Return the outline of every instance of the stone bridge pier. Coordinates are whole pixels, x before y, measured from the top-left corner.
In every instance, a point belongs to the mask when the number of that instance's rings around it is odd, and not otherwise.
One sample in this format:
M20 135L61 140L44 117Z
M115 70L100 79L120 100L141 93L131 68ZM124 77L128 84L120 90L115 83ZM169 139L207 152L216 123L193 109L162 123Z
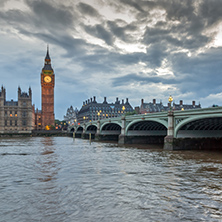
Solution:
M173 150L174 148L174 141L175 143L174 138L174 113L171 111L169 111L168 114L168 124L167 135L164 139L164 149L167 150Z
M126 120L124 115L121 119L122 123L121 130L121 134L119 135L118 142L120 144L125 144L126 142L126 137L125 132Z
M97 123L97 128L95 136L95 141L100 141L100 120L98 120Z
M123 116L121 119L121 133L119 136L118 144L163 144L164 142L164 138L167 134L166 122L163 120L158 121L155 119L147 119L143 117L139 119L133 120L135 121L130 121Z
M184 112L184 115L178 112L171 112L173 111L168 112L168 126L167 135L164 139L164 149L167 150L209 150L222 151L222 113L220 113L219 109L211 110L213 109L205 109L202 113L198 113L194 111L192 112L190 111Z

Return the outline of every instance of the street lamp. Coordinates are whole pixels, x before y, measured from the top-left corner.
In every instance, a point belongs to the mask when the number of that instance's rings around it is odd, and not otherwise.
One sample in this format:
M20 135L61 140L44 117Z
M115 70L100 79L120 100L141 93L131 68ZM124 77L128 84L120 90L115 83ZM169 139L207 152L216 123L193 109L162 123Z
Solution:
M168 100L170 104L170 112L172 108L171 106L172 100L173 102L173 98L170 94L170 96Z
M123 114L125 110L126 109L125 106L122 106Z
M99 119L100 116L100 112L97 113L98 117L98 121L100 118Z

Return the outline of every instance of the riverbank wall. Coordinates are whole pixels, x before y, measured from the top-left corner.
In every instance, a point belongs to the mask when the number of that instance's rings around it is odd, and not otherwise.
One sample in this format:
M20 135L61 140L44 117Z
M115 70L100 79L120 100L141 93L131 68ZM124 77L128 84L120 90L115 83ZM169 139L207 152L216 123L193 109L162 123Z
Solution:
M222 138L179 138L165 137L164 140L164 150L199 150L218 151L222 151Z
M54 130L34 130L30 132L12 132L2 133L0 134L0 138L2 137L6 138L4 137L44 137L59 136L66 137L64 136L68 136L70 135L66 132L68 131Z

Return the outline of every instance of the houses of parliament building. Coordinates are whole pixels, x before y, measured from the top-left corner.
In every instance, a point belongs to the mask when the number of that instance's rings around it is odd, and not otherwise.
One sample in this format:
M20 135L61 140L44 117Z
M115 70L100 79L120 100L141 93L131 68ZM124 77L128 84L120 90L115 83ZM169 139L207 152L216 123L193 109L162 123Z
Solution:
M32 91L29 86L28 92L23 92L19 86L18 89L18 101L12 101L14 100L8 101L6 99L6 90L2 85L0 93L0 134L21 133L31 133L34 129L38 130L47 129L51 126L54 126L54 95L55 77L54 72L51 66L51 61L48 48L45 59L45 63L41 73L41 100L42 110L35 110L34 106L32 103Z

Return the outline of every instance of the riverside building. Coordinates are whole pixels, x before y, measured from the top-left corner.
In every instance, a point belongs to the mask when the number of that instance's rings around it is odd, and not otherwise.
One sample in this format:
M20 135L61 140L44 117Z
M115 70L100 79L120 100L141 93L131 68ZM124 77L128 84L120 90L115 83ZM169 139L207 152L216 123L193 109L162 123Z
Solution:
M33 128L34 129L40 130L49 128L50 130L49 126L54 126L54 96L55 76L54 72L51 66L51 60L49 54L49 49L47 49L44 66L41 73L41 92L42 106L42 110L35 109L32 103L32 91L30 86L28 92L22 92L20 87L18 87L18 101L12 101L14 100L8 101L6 99L6 90L2 85L0 93L0 134L11 134L32 133Z
M6 91L4 87L2 85L0 93L0 134L15 133L31 133L32 130L34 126L34 107L32 104L32 91L30 87L28 93L24 92L22 92L20 87L18 87L18 100L16 101L10 100L12 101L7 101L6 98Z
M64 117L65 122L66 120L66 124L70 125L74 125L77 121L78 110L73 108L73 106L70 106L70 108L68 108L65 116Z
M155 98L154 100L153 98L153 102L145 103L143 98L142 100L141 98L140 112L141 114L157 112L168 111L170 110L170 104L169 102L167 106L165 106L161 103L163 102L157 103ZM195 101L192 101L192 104L183 104L183 99L182 101L181 99L179 104L173 103L172 106L172 110L183 110L196 109L201 108L201 106L200 104L196 105Z
M104 97L104 101L101 103L97 103L95 95L92 100L92 98L85 101L82 106L79 112L78 111L77 122L80 123L80 124L84 122L94 121L107 118L112 118L120 116L127 112L133 112L133 109L129 102L128 98L126 98L126 101L122 100L122 102L119 101L118 97L117 97L115 102L113 103L108 103L106 97Z

